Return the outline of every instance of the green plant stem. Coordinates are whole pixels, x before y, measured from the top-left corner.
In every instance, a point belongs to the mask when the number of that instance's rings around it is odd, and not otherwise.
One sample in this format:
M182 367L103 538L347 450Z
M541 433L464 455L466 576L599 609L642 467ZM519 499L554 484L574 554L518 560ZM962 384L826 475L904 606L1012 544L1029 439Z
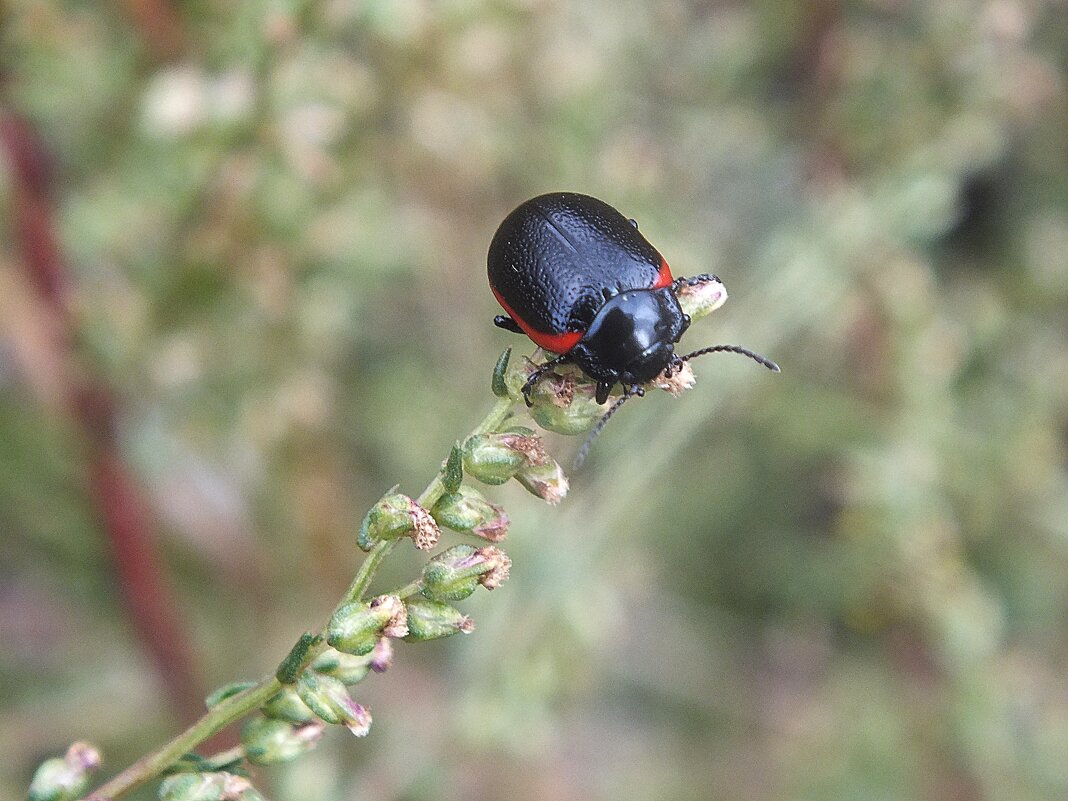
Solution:
M335 608L335 613L345 605L360 600L366 591L378 568L399 541L397 538L393 540L384 540L378 543L369 551L349 588L345 593ZM324 638L326 633L324 628Z
M146 756L98 788L88 796L87 801L110 801L148 780L161 774L185 754L232 722L241 718L261 706L281 689L281 685L272 675L254 686L217 704L186 730L156 751Z
M397 596L403 600L420 593L423 587L422 580L416 580L402 587L392 591L388 594Z
M184 755L194 749L202 742L227 726L256 710L283 688L281 684L273 674L253 686L220 702L182 733L157 750L147 755L102 785L87 797L84 801L112 801L132 789L160 775ZM380 566L396 544L397 540L379 542L366 556L351 584L337 607L362 599ZM511 413L514 402L509 398L500 398L469 436L490 432L500 427ZM431 507L445 491L440 470L416 501L422 506ZM324 641L308 650L305 665L326 648Z

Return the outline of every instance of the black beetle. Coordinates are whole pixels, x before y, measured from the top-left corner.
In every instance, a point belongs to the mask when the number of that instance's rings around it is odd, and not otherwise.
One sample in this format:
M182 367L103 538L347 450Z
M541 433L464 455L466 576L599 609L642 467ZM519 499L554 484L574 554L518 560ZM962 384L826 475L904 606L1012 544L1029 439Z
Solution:
M643 384L699 355L722 350L743 354L777 372L775 363L747 349L729 345L713 346L680 357L673 349L691 323L675 296L682 286L720 279L708 274L674 280L666 260L638 231L637 225L608 204L589 195L559 192L541 195L521 204L502 221L492 240L487 258L490 289L509 316L496 316L495 325L528 336L537 346L558 355L533 372L522 390L529 403L529 393L536 381L558 363L573 362L597 383L596 401L604 404L616 382L623 384L623 398L644 394Z

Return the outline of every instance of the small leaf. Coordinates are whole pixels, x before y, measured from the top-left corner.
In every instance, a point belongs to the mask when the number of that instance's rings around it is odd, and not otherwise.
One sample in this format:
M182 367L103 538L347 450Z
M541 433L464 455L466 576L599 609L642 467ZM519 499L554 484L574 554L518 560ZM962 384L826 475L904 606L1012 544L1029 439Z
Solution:
M276 676L277 680L284 685L294 684L305 664L309 650L323 640L321 636L304 633L299 639L290 652L277 669Z
M510 357L511 351L510 347L501 354L494 368L491 385L493 394L498 397L503 398L509 395L505 378Z
M459 443L453 445L444 468L442 482L447 493L453 493L458 492L462 482L463 476L463 451Z

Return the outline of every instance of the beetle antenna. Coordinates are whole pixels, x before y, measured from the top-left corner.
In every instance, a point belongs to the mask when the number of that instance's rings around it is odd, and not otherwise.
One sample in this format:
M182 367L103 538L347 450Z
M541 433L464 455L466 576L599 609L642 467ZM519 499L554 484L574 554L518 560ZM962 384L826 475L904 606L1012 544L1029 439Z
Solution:
M681 362L685 362L697 357L711 353L720 352L727 352L736 353L747 357L766 367L770 370L777 373L781 371L779 366L773 361L744 347L732 345L718 345L699 349L679 358Z
M580 470L586 459L593 442L604 428L610 419L623 404L627 400L636 393L624 392L624 394L613 403L592 429L581 447L577 453L572 464L572 471L576 472Z

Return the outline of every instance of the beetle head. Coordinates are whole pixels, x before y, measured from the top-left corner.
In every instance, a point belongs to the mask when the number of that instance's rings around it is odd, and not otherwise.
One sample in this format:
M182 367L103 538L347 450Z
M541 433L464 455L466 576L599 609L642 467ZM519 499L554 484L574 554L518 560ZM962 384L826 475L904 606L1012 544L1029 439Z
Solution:
M644 384L662 372L674 359L674 346L689 325L689 317L683 313L671 289L665 287L660 289L641 289L606 293L606 301L597 313L585 334L568 355L591 377L610 386L618 382L628 385Z

